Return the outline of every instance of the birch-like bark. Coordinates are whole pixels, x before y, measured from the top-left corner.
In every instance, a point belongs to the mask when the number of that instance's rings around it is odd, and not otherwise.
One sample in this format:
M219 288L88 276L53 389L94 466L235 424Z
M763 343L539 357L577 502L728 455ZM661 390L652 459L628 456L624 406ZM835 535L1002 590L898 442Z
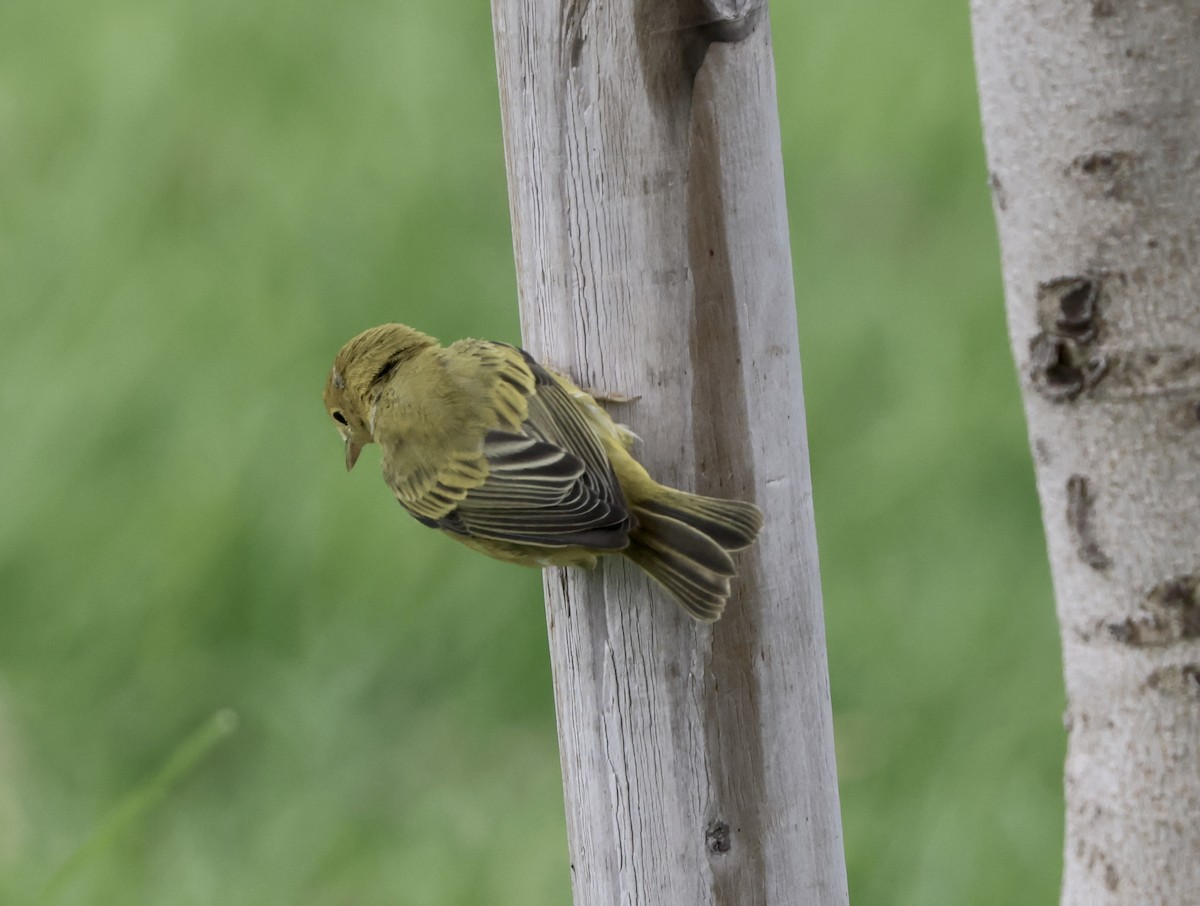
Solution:
M1010 329L1024 395L1062 632L1067 697L1066 838L1062 903L1072 905L1200 903L1200 105L1200 9L1190 0L1099 0L1070 4L1046 0L974 0L975 47L991 183L1002 249Z
M705 494L755 500L765 509L766 527L759 544L739 556L741 574L723 620L711 627L696 623L636 569L614 558L593 572L548 570L545 589L576 903L658 906L844 904L847 900L772 57L765 4L733 0L493 0L494 27L524 339L533 355L568 371L582 384L640 398L613 411L645 439L637 453L658 480Z

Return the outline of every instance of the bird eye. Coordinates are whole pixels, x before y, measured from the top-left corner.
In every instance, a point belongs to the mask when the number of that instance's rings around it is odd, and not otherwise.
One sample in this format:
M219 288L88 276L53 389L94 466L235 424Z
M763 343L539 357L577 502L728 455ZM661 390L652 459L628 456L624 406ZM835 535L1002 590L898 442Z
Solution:
M348 423L345 417L341 411L336 411L336 410L331 413L334 420L343 425L347 425Z

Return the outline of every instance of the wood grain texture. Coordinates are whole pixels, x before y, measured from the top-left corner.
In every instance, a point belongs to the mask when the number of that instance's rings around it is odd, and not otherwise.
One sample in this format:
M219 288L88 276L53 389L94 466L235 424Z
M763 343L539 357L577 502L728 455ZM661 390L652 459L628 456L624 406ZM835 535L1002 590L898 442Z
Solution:
M757 501L767 522L759 545L737 556L741 571L726 616L711 628L694 622L636 569L614 558L593 572L547 570L545 586L576 903L674 906L847 903L846 887L772 56L765 4L743 0L592 0L493 0L493 14L524 340L531 353L589 386L641 398L612 411L645 439L637 453L655 478L691 491Z
M1194 3L1165 0L1064 4L1047 0L977 0L973 5L976 59L995 212L1001 241L1010 331L1022 385L1058 607L1067 691L1066 840L1062 902L1068 906L1200 903L1200 348L1200 105L1200 16Z

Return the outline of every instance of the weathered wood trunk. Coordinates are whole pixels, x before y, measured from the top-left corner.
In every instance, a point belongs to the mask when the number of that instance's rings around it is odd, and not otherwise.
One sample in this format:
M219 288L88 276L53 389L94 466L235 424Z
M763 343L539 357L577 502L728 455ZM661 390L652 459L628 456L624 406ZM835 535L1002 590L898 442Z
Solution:
M614 558L593 572L547 571L545 584L576 904L674 906L843 903L847 901L772 57L765 3L637 0L493 0L493 12L523 329L529 351L588 385L641 398L613 411L645 439L637 453L658 480L712 495L757 500L766 515L761 543L738 557L742 573L724 618L712 628L693 621L636 569Z
M1063 903L1069 906L1200 903L1200 103L1200 7L1181 0L1105 1L1071 4L1039 0L976 0L973 7L977 66L995 211L1000 233L1011 336L1021 377L1061 624L1068 703L1067 816Z

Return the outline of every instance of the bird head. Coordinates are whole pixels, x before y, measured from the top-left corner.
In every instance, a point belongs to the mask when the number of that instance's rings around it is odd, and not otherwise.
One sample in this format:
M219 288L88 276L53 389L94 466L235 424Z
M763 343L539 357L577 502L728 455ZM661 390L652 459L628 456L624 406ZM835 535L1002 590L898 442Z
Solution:
M347 470L353 467L365 445L374 441L375 406L380 391L399 366L423 350L437 345L437 340L404 325L392 323L370 328L347 342L338 353L325 385L324 402L345 444L345 459Z

